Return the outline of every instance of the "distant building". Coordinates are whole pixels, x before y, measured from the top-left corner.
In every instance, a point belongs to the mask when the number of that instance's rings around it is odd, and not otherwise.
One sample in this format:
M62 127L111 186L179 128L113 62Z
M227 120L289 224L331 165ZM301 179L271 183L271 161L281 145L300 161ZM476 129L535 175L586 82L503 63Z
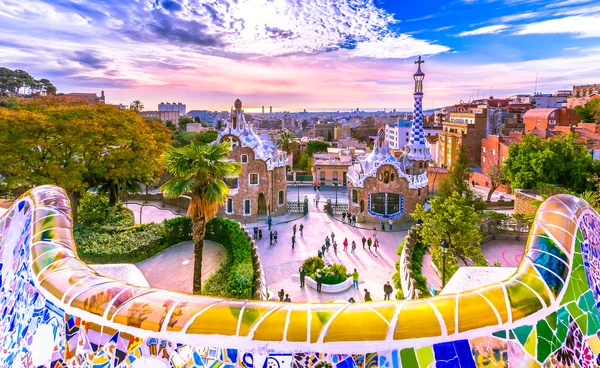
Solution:
M402 149L409 143L410 133L412 125L412 121L402 120L398 120L398 123L386 124L385 127L386 141L388 142L391 149L398 150ZM437 127L429 126L430 127L423 126L424 136L436 136L441 129L441 127Z
M269 112L271 115L273 111L272 110L272 106L270 106L269 108Z
M349 167L352 165L355 151L350 149L328 149L328 153L315 153L313 156L313 177L323 185L339 184L345 186L347 185L347 175Z
M439 134L437 164L443 167L451 168L461 145L464 145L468 156L474 164L478 164L481 159L481 140L487 136L486 132L487 126L488 116L486 108L474 107L471 105L460 104L455 106L455 111L450 113L449 120L443 123L443 128Z
M322 137L326 139L328 138L330 133L330 135L333 140L334 132L334 124L332 123L319 123L315 124L315 137Z
M179 113L179 116L183 116L186 115L186 105L181 103L163 103L161 102L158 106L158 111L163 112L171 112L175 111Z
M336 140L347 138L351 138L351 130L349 125L347 124L335 124L333 138Z
M266 113L265 112L265 107L263 104L262 109L262 114Z
M94 102L105 103L105 95L103 90L102 89L100 97L99 95L98 97L96 93L68 93L63 95L63 97L65 97L70 100L75 101L81 101Z
M225 204L219 211L219 215L237 219L245 219L249 221L264 220L269 214L273 216L285 214L287 210L287 201L286 166L289 162L287 154L279 150L273 142L261 139L255 131L251 123L247 123L242 108L242 103L238 98L235 102L231 113L231 117L224 128L218 132L217 142L231 141L232 147L228 158L242 164L242 170L237 178L231 178L226 181L230 192Z
M526 112L524 116L525 133L530 133L535 129L540 130L551 129L557 126L572 126L578 124L578 116L574 110L565 108L546 108L544 109L533 109Z
M164 125L167 121L171 121L177 128L178 127L179 121L180 116L178 111L140 111L139 115L146 118L152 118L160 120Z
M186 131L189 132L197 133L216 130L214 126L210 126L206 127L204 126L200 123L188 123L186 126Z
M336 147L339 148L353 148L363 150L367 150L367 145L368 144L359 142L357 139L347 138L341 138L343 139L338 139L336 142Z

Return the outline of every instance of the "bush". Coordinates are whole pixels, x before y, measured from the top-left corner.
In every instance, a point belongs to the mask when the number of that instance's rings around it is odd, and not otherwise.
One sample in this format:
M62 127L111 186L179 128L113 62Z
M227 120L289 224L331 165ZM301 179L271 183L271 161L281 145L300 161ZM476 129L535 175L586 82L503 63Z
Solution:
M167 243L172 244L176 244L181 242L186 241L192 240L192 220L188 217L178 217L163 221L163 235Z
M225 218L215 217L207 223L205 239L217 242L224 246L227 252L227 260L216 273L215 273L204 283L202 292L206 295L222 296L236 298L252 298L255 292L254 287L255 276L254 272L252 254L252 244L244 231L237 222Z
M424 296L429 296L430 294L426 277L422 276L423 258L427 250L427 246L422 241L419 232L420 226L413 226L409 231L409 236L405 237L401 243L397 248L396 253L400 256L404 247L409 246L413 248L412 256L410 261L414 279L416 282L416 288L422 292ZM404 297L401 285L399 271L399 261L396 262L396 273L391 277L397 290L397 294L397 299L403 299ZM402 298L398 298L398 294L402 294ZM411 242L407 244L407 238Z
M325 265L324 261L319 257L312 257L307 259L306 259L302 265L305 271L307 276L311 277L312 279L316 279L317 271L321 271L321 274L323 278L323 284L327 284L330 285L334 284L338 284L344 281L349 277L345 266L335 263L330 266Z
M134 215L131 210L118 203L114 206L109 206L109 200L107 195L94 193L90 192L86 192L81 199L78 208L78 222L89 227L128 227L134 225Z

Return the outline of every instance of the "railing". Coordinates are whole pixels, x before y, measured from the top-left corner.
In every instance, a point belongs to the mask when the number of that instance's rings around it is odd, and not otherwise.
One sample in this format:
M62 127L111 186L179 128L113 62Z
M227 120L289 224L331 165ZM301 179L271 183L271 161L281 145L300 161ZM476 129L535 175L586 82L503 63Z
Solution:
M331 199L327 199L327 211L330 216L334 214L339 214L343 213L348 212L349 208L349 204L347 203L332 203Z
M298 202L296 201L292 202L288 201L287 204L287 211L290 212L294 213L298 212L299 213L304 212L304 202Z

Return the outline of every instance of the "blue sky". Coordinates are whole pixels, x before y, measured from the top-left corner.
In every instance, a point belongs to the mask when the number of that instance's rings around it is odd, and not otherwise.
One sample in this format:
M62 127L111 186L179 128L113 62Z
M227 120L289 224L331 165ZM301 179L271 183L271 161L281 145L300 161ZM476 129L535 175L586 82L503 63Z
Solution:
M425 107L444 106L491 93L497 97L533 92L537 73L539 92L554 92L581 83L600 83L600 4L592 0L452 0L448 1L362 0L239 0L68 1L0 0L0 58L2 66L25 69L38 78L47 77L63 92L105 91L109 102L124 103L140 98L149 110L162 101L182 101L190 108L227 109L238 96L248 110L271 105L277 110L318 110L324 108L406 108L412 105L412 76L416 55L425 55Z

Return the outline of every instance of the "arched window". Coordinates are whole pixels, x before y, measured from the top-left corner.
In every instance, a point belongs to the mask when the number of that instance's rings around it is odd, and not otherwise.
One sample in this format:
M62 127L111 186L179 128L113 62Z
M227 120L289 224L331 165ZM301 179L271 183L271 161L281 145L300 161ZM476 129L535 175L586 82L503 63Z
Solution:
M388 184L390 179L390 174L388 170L385 170L383 176L384 174L383 179L383 180L385 184Z
M368 212L373 215L378 217L385 218L391 218L401 216L403 213L403 196L399 194L393 193L382 192L380 193L373 193L369 195Z
M361 213L364 212L364 200L361 200L360 203L360 211Z
M390 181L393 182L395 178L394 173L391 173L390 176Z

